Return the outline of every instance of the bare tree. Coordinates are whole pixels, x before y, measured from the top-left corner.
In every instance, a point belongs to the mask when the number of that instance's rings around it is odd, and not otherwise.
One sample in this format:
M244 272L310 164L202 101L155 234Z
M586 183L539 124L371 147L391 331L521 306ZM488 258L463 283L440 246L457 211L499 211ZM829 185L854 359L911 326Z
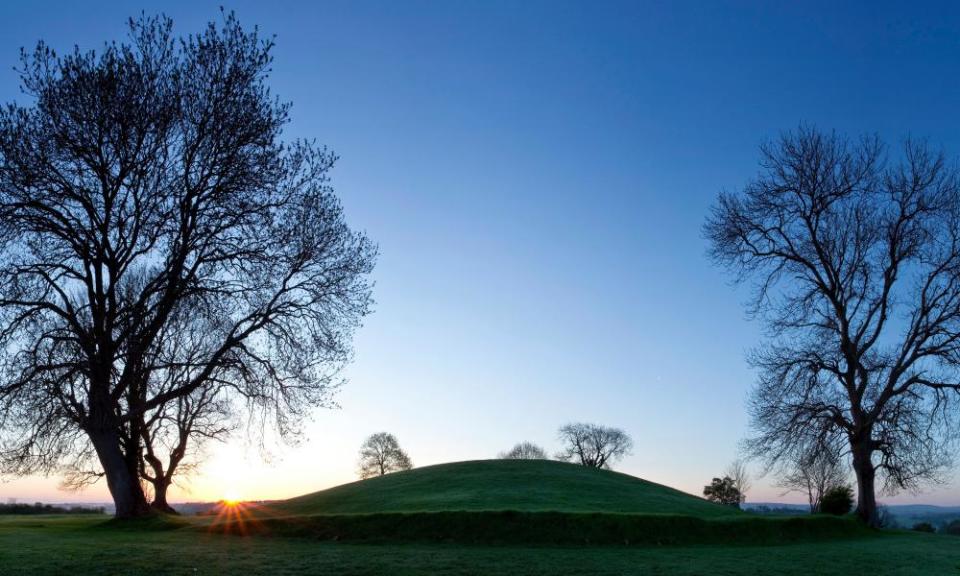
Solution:
M395 436L386 432L380 432L369 436L361 446L358 468L360 477L364 479L379 476L398 471L408 470L412 468L412 462L408 455L401 449Z
M145 426L156 413L208 391L220 402L236 403L284 436L296 434L305 411L327 402L341 366L349 359L352 332L370 308L369 274L377 251L367 238L347 227L338 201L326 180L336 156L307 142L284 142L281 137L290 110L267 89L272 43L245 31L229 13L220 27L212 23L198 35L175 40L170 19L145 17L131 22L129 43L106 44L100 53L75 51L60 57L42 43L23 56L20 72L29 105L11 104L0 111L0 462L5 474L52 473L90 446L106 479L120 518L150 513L139 479ZM158 364L157 340L178 313L205 319L208 330L187 367ZM179 369L183 378L154 378L154 373Z
M499 454L497 458L504 459L524 459L543 460L548 459L546 451L539 446L531 442L522 442L513 446L510 450Z
M723 476L729 478L733 481L733 486L737 489L742 496L744 502L747 493L752 487L752 479L745 461L741 459L736 459L727 468Z
M564 446L563 450L556 455L558 459L566 461L574 461L584 466L596 468L610 468L612 464L630 453L632 449L632 440L623 430L589 423L571 423L560 427L558 435L559 439Z
M195 458L199 450L207 440L224 440L233 429L232 413L219 389L211 387L199 389L190 395L178 397L176 401L165 404L158 410L154 411L141 427L142 447L140 465L140 477L152 487L151 508L166 513L177 513L167 501L168 490L178 477L193 472L199 463Z
M756 280L751 313L764 320L770 337L749 359L760 375L749 405L756 434L749 443L754 454L775 462L797 452L798 447L844 438L858 482L858 516L871 525L877 524L876 483L878 472L888 490L908 488L935 477L950 463L951 445L957 433L958 365L960 361L960 193L957 169L922 144L906 142L901 158L888 161L885 148L874 136L851 142L842 137L804 128L762 148L762 172L739 193L722 193L704 229L714 261L734 271L738 281Z
M847 484L847 473L840 454L834 447L826 446L815 446L799 453L796 458L789 462L777 481L777 485L791 492L796 491L807 495L811 513L818 513L823 495L829 490Z

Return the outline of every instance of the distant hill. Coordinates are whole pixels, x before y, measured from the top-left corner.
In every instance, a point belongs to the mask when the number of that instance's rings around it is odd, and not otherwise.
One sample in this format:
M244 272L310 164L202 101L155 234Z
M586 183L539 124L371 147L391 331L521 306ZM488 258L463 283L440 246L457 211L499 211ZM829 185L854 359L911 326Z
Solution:
M342 485L326 490L271 504L272 509L291 514L363 514L393 512L494 511L510 510L532 512L538 511L684 515L705 518L739 516L741 512L665 486L613 471L592 469L577 465L547 460L482 460L435 465Z
M890 505L882 505L893 513L899 515L960 515L960 506L943 506L922 504ZM757 508L785 509L796 510L802 512L809 510L809 506L805 504L782 503L770 502L748 502L743 505L744 509L749 510Z

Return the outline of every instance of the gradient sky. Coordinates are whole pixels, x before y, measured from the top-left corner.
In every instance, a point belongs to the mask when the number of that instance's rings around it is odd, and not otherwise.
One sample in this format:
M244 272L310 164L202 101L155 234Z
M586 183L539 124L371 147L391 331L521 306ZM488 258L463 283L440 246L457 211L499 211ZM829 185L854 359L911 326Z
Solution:
M876 132L893 143L911 133L960 154L960 5L810 2L785 3L629 2L238 2L164 2L179 34L196 31L225 4L243 23L277 36L273 89L294 105L288 135L314 137L342 155L332 178L352 224L378 241L382 254L375 273L377 307L355 339L356 355L336 410L318 410L300 447L275 450L269 463L241 440L211 448L208 464L174 500L216 500L228 491L250 499L287 497L353 480L358 446L372 431L393 431L418 465L491 457L523 439L557 450L556 427L574 419L624 427L635 439L635 451L617 469L695 493L734 458L748 427L744 404L753 378L743 354L760 339L760 328L745 319L742 294L706 260L699 227L719 190L737 188L757 172L758 144L802 122L849 133ZM124 35L125 18L153 8L143 2L6 2L0 5L0 101L17 98L17 51L41 38L57 48L93 48ZM0 499L108 501L104 485L77 495L56 490L56 479L28 478L0 484ZM885 499L960 505L960 480L917 495ZM758 481L749 500L803 501Z

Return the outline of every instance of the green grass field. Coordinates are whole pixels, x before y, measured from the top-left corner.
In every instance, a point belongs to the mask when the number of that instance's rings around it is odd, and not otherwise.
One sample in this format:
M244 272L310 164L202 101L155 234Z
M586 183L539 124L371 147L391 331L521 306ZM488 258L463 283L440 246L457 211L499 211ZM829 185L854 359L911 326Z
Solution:
M0 575L52 575L347 574L506 574L660 574L902 575L960 574L960 538L916 533L869 531L844 518L763 518L716 506L672 489L620 474L549 462L486 461L435 466L339 487L259 508L228 509L219 517L161 517L135 522L118 522L95 516L0 516Z
M125 575L129 576L150 575L334 575L389 574L393 576L424 574L455 575L482 574L497 575L546 574L645 575L854 575L867 574L907 576L960 574L960 538L922 534L883 534L860 539L775 546L672 546L664 547L564 546L476 546L433 544L351 544L313 541L297 538L247 538L181 529L149 532L105 526L103 518L49 517L4 517L0 519L0 575Z

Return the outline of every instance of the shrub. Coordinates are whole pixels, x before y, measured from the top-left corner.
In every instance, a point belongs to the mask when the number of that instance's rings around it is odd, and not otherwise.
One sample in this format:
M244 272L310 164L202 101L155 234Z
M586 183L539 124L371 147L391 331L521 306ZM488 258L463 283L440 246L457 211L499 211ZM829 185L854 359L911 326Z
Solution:
M941 532L947 534L956 536L960 536L960 520L953 520L945 525L941 528Z
M744 499L742 494L730 477L727 476L723 478L713 478L711 484L704 487L703 494L708 500L737 508L739 508Z
M853 490L850 486L846 485L832 487L824 493L822 497L820 509L821 513L833 515L844 515L849 513L853 506L854 500Z
M509 451L498 454L498 458L503 459L527 459L544 460L548 459L546 451L539 446L531 442L523 442L515 445Z
M913 531L930 533L934 533L936 531L934 526L928 522L922 522L915 524L912 528Z

